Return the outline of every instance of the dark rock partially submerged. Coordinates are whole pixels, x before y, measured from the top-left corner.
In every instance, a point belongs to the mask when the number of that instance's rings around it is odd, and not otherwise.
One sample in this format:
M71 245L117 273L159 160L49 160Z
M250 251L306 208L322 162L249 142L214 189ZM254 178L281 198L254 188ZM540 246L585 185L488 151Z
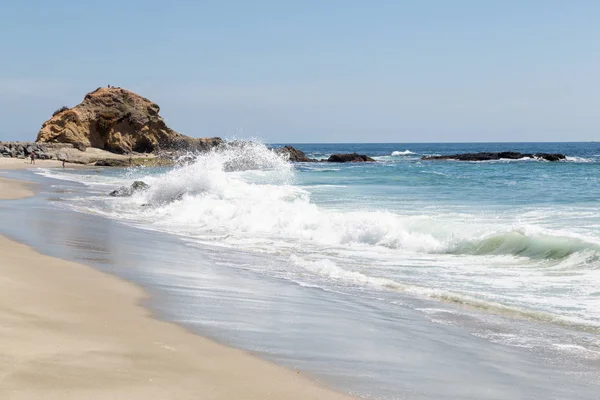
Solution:
M319 160L308 158L304 152L293 147L288 145L282 148L274 149L275 152L280 155L289 155L289 161L294 162L315 162Z
M358 162L372 162L377 161L372 158L365 155L361 155L357 153L341 154L333 154L327 159L323 159L319 160L310 158L302 151L288 145L281 148L274 149L273 151L278 154L287 156L290 162L330 162L335 163Z
M336 163L357 162L374 162L375 160L365 155L360 155L357 153L353 153L349 154L333 154L325 161L330 162Z
M478 153L468 153L451 155L435 156L426 156L422 157L422 160L448 160L471 161L487 161L505 159L516 160L524 158L541 159L548 161L556 161L565 160L566 156L562 154L538 153L503 152L480 152Z
M109 193L110 196L117 197L127 197L132 195L137 192L142 191L149 189L149 185L142 181L134 181L130 187L123 186Z

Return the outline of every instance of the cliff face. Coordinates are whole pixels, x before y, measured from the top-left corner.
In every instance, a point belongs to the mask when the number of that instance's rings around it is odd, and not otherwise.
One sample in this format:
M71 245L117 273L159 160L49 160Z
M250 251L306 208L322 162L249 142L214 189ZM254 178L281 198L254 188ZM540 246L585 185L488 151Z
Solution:
M36 142L57 143L70 143L81 149L92 147L107 150L115 153L150 152L160 149L167 150L207 150L222 143L220 138L195 139L181 134L169 128L159 114L160 109L157 104L130 91L120 88L100 88L86 95L82 103L70 109L61 109L49 120L44 123L38 134Z

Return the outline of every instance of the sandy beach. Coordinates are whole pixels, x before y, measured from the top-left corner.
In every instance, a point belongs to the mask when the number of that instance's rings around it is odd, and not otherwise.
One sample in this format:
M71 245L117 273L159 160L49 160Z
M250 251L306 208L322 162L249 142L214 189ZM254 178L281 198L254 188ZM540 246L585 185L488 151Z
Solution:
M21 182L10 179L0 177L0 200L7 200L18 199L27 197L31 196L35 193L32 188L32 185L26 182Z
M139 303L146 296L139 287L86 266L43 255L24 245L0 236L0 379L0 398L7 399L226 399L341 399L349 397L320 386L302 375L302 371L293 371L262 360L243 351L231 348L193 334L179 326L154 319ZM15 199L34 194L31 184L0 177L0 199ZM22 160L2 159L0 168L22 168L30 166ZM43 166L58 166L49 161Z
M29 160L22 159L16 158L0 158L0 170L14 170L19 169L40 168L55 168L62 167L62 162L58 160L35 160L36 164L31 164ZM73 164L67 164L70 168L74 166L82 167L81 165Z

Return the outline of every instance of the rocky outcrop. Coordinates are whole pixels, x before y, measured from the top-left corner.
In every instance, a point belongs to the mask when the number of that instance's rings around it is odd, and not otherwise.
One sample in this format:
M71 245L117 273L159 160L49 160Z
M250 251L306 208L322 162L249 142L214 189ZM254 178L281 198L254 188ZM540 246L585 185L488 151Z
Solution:
M486 161L506 159L515 160L526 158L534 159L542 159L548 161L556 161L565 160L566 156L562 154L538 153L503 152L481 152L477 153L468 153L451 155L435 156L426 156L422 157L422 160L448 160L471 161Z
M141 166L171 166L175 164L174 157L165 152L149 154L133 153L126 155L112 153L107 151L94 148L89 148L85 151L81 151L75 148L72 144L66 143L45 143L23 142L0 142L0 157L15 158L27 158L34 151L36 159L65 161L66 163L73 164L118 167Z
M149 187L145 182L141 181L134 181L130 187L123 186L109 193L110 196L117 197L125 197L133 195L134 193L147 190Z
M372 158L365 155L361 155L357 153L343 154L333 154L327 159L323 159L319 160L310 158L302 151L288 145L281 148L272 149L273 151L288 158L292 162L330 162L335 163L358 162L372 162L377 161Z
M342 154L333 154L327 159L322 159L320 160L309 158L304 152L288 145L281 148L273 149L276 153L288 157L289 161L294 162L330 162L335 163L358 162L374 162L377 161L368 156L356 153Z
M91 147L122 154L134 152L146 153L162 149L201 151L207 150L222 143L221 138L210 138L196 139L181 134L169 128L159 114L160 109L157 104L133 92L120 88L108 87L98 89L86 95L82 103L70 109L65 107L56 111L52 118L45 122L38 134L36 141L44 143L69 143L81 150Z
M102 160L95 161L94 166L108 167L126 167L131 166L132 163L128 160L116 159L102 159Z
M282 155L288 157L289 161L294 162L315 162L319 160L309 158L304 152L293 147L288 145L281 148L273 149L277 154Z
M0 157L15 158L25 158L29 157L31 153L35 153L36 158L41 159L52 159L53 155L48 153L47 146L38 143L28 142L0 142Z
M147 155L139 156L135 157L117 158L112 157L110 158L103 158L91 163L95 166L100 167L169 167L176 165L175 160L159 155Z
M353 153L349 154L333 154L325 161L330 162L336 163L357 162L374 162L375 160L365 155L360 155L357 153Z

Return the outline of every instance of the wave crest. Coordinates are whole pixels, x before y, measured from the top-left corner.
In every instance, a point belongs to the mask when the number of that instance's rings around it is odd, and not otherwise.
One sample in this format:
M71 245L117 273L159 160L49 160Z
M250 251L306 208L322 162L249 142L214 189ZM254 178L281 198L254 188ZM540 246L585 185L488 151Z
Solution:
M150 188L131 197L110 201L110 213L118 218L141 219L165 230L217 241L227 238L230 244L241 245L249 243L262 249L303 245L320 246L340 246L360 251L375 247L415 253L480 256L495 256L502 255L523 257L535 260L564 260L576 254L585 255L582 262L597 264L600 256L600 244L580 238L564 236L559 232L530 229L526 226L519 229L507 229L497 224L479 225L425 216L409 216L387 211L338 209L320 207L312 201L310 191L295 184L295 167L262 144L254 142L236 142L210 152L194 156L193 160L163 174L144 177Z
M404 150L406 151L393 151L391 154L391 156L395 157L399 156L412 155L417 154L409 150Z
M520 230L514 230L491 235L479 240L473 240L460 243L450 250L449 253L454 254L483 255L510 255L526 257L532 259L539 259L558 260L566 258L575 253L590 250L600 253L600 246L597 244L586 242L581 239L573 237L557 236L542 234L530 235Z

